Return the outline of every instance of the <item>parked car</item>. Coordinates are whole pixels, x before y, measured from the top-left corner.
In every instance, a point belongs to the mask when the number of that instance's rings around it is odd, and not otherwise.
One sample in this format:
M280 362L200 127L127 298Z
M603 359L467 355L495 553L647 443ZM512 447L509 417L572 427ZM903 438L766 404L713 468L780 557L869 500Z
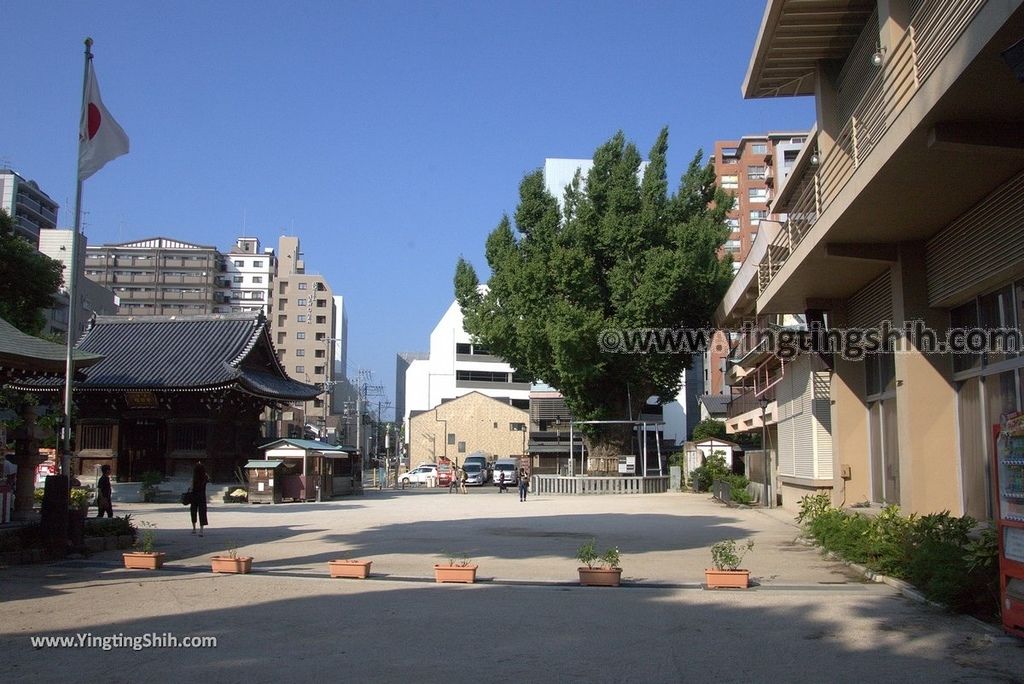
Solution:
M476 452L465 458L463 465L478 464L483 472L484 483L489 480L491 475L491 471L487 455L481 452Z
M469 485L478 486L486 483L486 471L476 462L464 464L463 468L466 474L466 479L465 483L468 487Z
M436 465L422 465L400 476L400 482L403 486L415 483L427 484L429 480L437 481L438 477L438 470Z
M514 458L499 458L495 463L492 477L494 484L498 485L502 474L504 474L504 483L508 486L515 486L518 482L518 460Z

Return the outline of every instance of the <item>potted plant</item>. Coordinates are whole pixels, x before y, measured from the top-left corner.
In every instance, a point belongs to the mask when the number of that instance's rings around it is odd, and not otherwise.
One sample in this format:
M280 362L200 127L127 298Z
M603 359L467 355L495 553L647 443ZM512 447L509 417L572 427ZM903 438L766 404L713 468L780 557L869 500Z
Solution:
M219 555L211 558L212 572L217 573L248 574L251 570L253 557L249 556L238 556L237 549L233 547L229 547L226 551L226 555Z
M436 583L475 583L476 573L478 565L471 563L471 559L465 554L455 554L445 553L448 561L447 564L434 564L435 576Z
M138 536L136 550L123 553L124 568L133 569L142 569L155 570L161 568L165 557L164 552L155 552L155 525L145 521L138 521L138 527L142 529Z
M339 578L367 579L373 561L363 560L356 560L346 558L342 559L331 560L328 562L331 578Z
M575 557L587 567L578 567L579 583L584 586L619 586L621 578L620 555L618 547L610 547L602 554L598 556L595 539L592 539L580 546Z
M749 583L749 570L739 568L744 556L754 547L754 541L749 539L746 543L738 544L736 540L728 539L715 543L711 548L712 563L713 568L705 570L706 585L707 589L722 588L747 588Z

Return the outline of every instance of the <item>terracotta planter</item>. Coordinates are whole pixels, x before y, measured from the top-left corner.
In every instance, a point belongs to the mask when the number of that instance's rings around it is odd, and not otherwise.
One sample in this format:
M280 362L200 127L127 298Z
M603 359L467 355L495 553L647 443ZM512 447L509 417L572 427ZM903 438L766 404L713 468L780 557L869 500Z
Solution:
M137 569L156 570L162 567L165 555L163 552L123 552L124 567L130 569Z
M435 579L437 583L475 583L476 573L479 566L474 564L464 566L434 565L435 575Z
M250 573L253 557L242 557L214 556L211 559L212 572L217 573L246 574Z
M607 569L603 568L596 568L578 567L580 585L585 586L605 586L616 587L620 585L622 569L618 568Z
M343 578L366 579L369 574L372 561L352 560L332 560L328 562L331 578Z
M706 586L708 589L725 588L730 588L747 589L749 582L749 570L742 569L732 570L705 569Z

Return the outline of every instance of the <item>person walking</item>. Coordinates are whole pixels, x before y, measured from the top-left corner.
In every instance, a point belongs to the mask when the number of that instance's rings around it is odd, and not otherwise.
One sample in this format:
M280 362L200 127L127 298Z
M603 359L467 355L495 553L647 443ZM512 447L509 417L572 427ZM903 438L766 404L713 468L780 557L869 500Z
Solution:
M521 503L526 501L529 484L529 477L525 469L521 469L519 474L518 483L518 489Z
M111 468L109 464L101 466L101 476L97 482L97 504L98 512L97 517L102 518L105 512L109 518L113 518L112 509L112 489L110 479Z
M460 468L459 471L459 492L463 494L468 494L468 491L466 483L468 479L468 475L464 468Z
M450 469L449 494L453 492L458 493L458 487L459 483L458 478L458 472L457 468L453 467Z
M503 469L499 473L498 483L499 489L499 493L502 493L506 491L505 478L505 473Z
M203 536L203 528L208 525L207 510L207 502L206 487L209 481L205 468L201 462L195 465L193 472L190 507L190 514L192 525L192 534L196 534L196 524L198 518L199 526L199 536Z

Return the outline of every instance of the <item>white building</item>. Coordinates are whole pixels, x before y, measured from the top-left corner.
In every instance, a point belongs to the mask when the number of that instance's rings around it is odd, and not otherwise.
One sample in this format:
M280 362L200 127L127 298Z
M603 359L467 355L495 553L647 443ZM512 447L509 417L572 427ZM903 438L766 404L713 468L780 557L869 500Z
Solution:
M269 317L273 278L276 267L276 258L273 248L267 248L261 251L259 238L239 237L230 252L223 257L224 270L218 281L220 289L216 296L217 302L215 309L216 313L247 312L261 310Z
M453 399L474 391L509 403L518 408L529 409L530 379L519 377L513 367L474 342L463 326L463 314L457 301L453 301L430 334L430 349L428 358L410 360L405 371L403 399L404 403L402 418L406 426L411 412L429 410L446 400ZM404 438L408 444L408 435Z
M55 306L43 312L47 320L44 334L65 334L68 329L68 283L71 276L71 258L73 230L41 228L38 237L38 251L46 256L61 262L63 266L63 283L55 297ZM92 314L107 315L116 315L118 311L118 299L111 290L85 277L85 261L87 241L85 234L79 233L77 243L78 277L75 288L80 310L77 314L75 338L83 332Z

